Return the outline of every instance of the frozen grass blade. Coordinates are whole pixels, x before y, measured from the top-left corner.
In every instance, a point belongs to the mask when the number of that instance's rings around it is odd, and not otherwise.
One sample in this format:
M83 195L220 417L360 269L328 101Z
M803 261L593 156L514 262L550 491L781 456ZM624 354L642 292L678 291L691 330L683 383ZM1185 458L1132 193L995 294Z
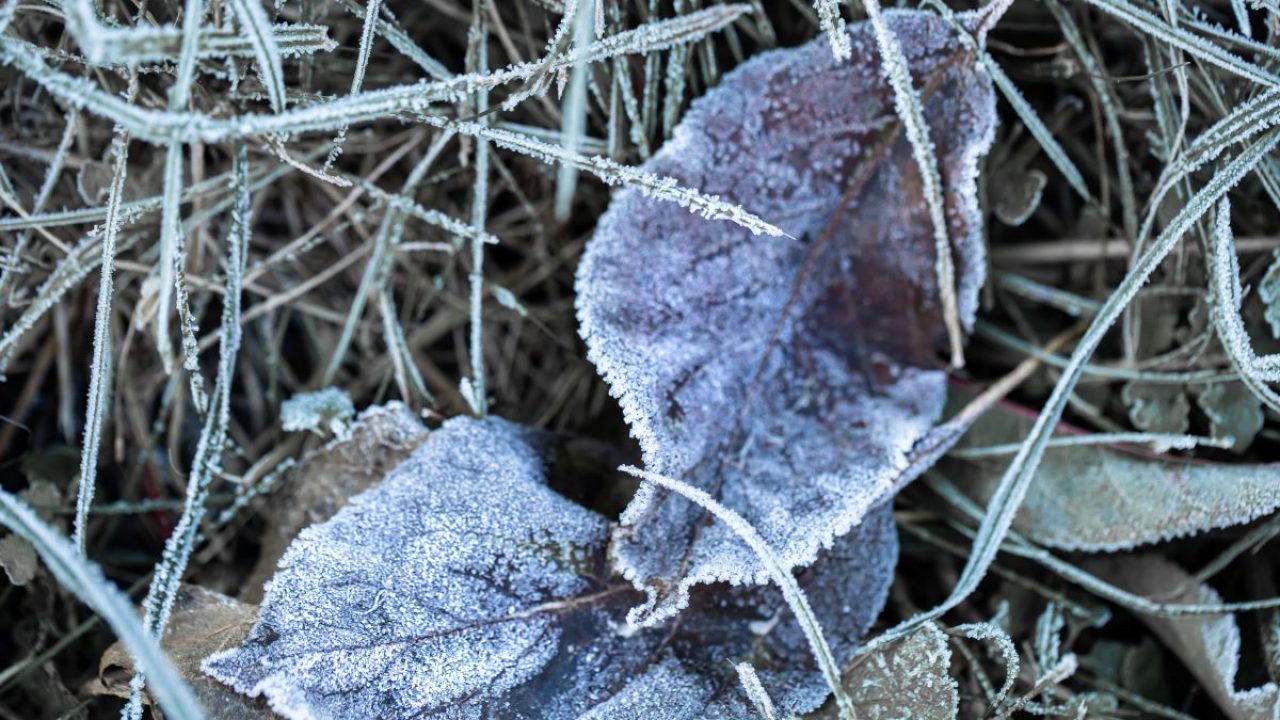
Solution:
M1240 283L1239 263L1234 247L1234 240L1230 222L1230 202L1225 198L1219 203L1213 234L1213 250L1210 277L1214 300L1211 312L1218 337L1240 379L1255 397L1273 411L1280 412L1280 396L1265 383L1277 380L1259 371L1258 360L1240 314L1243 298Z
M438 80L448 80L454 75L440 62L428 54L402 30L388 9L383 4L381 13L391 19L376 18L376 29L395 49L430 75ZM365 10L352 0L339 0L340 5L357 17L363 19L367 17Z
M1115 167L1122 212L1122 226L1128 239L1135 237L1138 229L1136 198L1129 163L1129 157L1118 110L1119 102L1103 68L1086 43L1078 27L1068 11L1056 0L1047 0L1046 5L1057 21L1067 42L1075 53L1080 62L1099 101L1115 159Z
M647 195L673 202L704 217L720 219L735 223L758 235L786 236L782 230L738 206L690 188L682 188L673 178L657 176L640 169L619 164L605 157L582 155L568 152L559 146L545 143L523 134L466 122L452 122L442 119L426 119L429 124L451 128L465 135L484 137L500 147L527 155L549 164L570 163L582 170L589 172L610 185L624 184L634 186Z
M1280 85L1280 77L1225 50L1200 36L1179 27L1173 27L1149 12L1124 0L1086 0L1092 5L1124 21L1142 32L1180 49L1205 62L1264 86L1273 87Z
M841 15L837 0L814 0L814 7L817 13L821 29L828 39L832 49L833 54L837 60L848 60L851 56L851 47L844 19ZM877 0L868 0L873 3ZM877 5L876 12L880 11Z
M922 105L913 83L908 65L897 37L884 20L878 0L865 0L863 4L873 28L881 55L882 71L889 81L894 91L896 109L911 146L914 158L920 170L924 196L933 227L936 253L936 272L943 318L950 344L951 366L958 369L964 366L964 331L960 318L956 293L956 282L951 243L948 234L941 180L934 146L929 136ZM842 54L836 49L837 59Z
M471 242L471 271L469 277L469 350L471 369L470 380L462 385L474 413L482 419L487 413L487 393L483 338L484 244L479 238L484 234L488 209L488 185L490 170L489 144L487 138L475 134L475 178L472 190L471 207L471 223L476 235ZM486 0L472 0L472 23L468 37L468 69L481 73L488 73L488 48L483 6ZM475 126L486 129L490 124L488 91L484 89L475 91L473 108L478 118Z
M120 227L120 210L127 172L128 134L118 128L113 139L114 172L109 192L106 221L102 236L101 266L95 319L88 398L72 544L82 553L86 553L87 524L96 486L96 474L101 443L101 433L109 403L111 379L113 375L111 323L114 289L114 263Z
M63 168L68 152L75 137L79 118L78 111L73 110L67 114L63 134L46 171L44 179L33 203L28 219L40 215L54 188ZM22 232L17 235L13 248L8 251L13 260L13 264L6 266L0 274L0 302L7 302L11 286L21 262L21 258L29 238L29 233Z
M174 668L159 645L140 622L129 599L106 579L98 566L80 555L69 541L38 518L35 512L12 494L0 489L0 522L35 547L46 565L62 586L74 594L103 618L126 646L137 665L153 679L152 690L167 716L182 720L198 720L206 717L194 696Z
M377 286L385 321L388 299L380 296L389 295L388 278L393 257L402 236L405 222L403 204L390 200L374 238L374 246L344 324L338 341L322 379L321 385L327 387L332 385L345 357L372 289ZM401 190L400 198L411 199L412 193L454 133L446 130L439 135L406 179ZM389 319L397 325L397 331L387 337L399 337L404 341L393 311ZM388 342L388 349L398 347Z
M361 91L367 71L380 9L382 4L382 0L370 0L368 7L364 13L364 21L360 38L356 64L349 95L356 95ZM349 127L345 124L340 127L337 135L333 141L333 146L324 164L324 171L328 171L341 154ZM257 0L240 0L250 2Z
M750 701L763 720L777 720L777 714L772 700L763 686L753 666L746 662L739 662L735 668L744 691Z
M256 58L259 74L267 91L272 109L277 112L283 111L287 104L282 55L276 41L271 22L267 16L260 0L230 0L230 4L236 16L246 40L252 48Z
M1075 192L1086 201L1090 200L1089 191L1082 175L1060 144L1016 86L995 60L960 21L952 10L939 0L928 0L927 5L937 11L955 30L958 38L973 52L986 69L995 84L1029 132Z
M587 75L590 71L590 64L580 63L572 69L567 92L561 106L561 146L574 154L579 151L587 120ZM575 54L580 54L591 46L594 40L595 24L593 18L593 11L596 5L604 0L579 0L573 27L573 39ZM561 164L558 168L554 207L555 218L562 222L568 218L577 185L577 169L571 165Z
M794 576L784 568L778 557L754 528L732 509L725 507L703 490L677 479L642 470L631 466L622 466L619 470L674 492L703 508L720 520L751 548L777 584L804 633L814 657L836 699L843 720L853 720L856 716L852 700L846 692L841 681L839 669L804 593L796 582Z
M165 545L161 560L157 565L144 606L146 628L155 638L161 635L170 615L181 580L197 541L200 523L206 512L206 503L212 481L218 476L230 418L230 395L241 337L241 294L251 228L247 148L242 142L235 145L232 179L235 202L231 212L231 231L227 242L226 279L221 321L222 327L216 379L211 401L197 445L187 486L187 494L182 515ZM124 716L137 720L142 714L140 695L145 679L144 674L136 674L130 684L131 694Z

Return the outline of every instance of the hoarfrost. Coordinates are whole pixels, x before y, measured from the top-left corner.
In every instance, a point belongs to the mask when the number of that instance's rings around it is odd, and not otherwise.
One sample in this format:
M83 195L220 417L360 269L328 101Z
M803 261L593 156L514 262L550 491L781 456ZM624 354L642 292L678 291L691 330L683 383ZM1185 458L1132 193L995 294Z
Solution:
M282 403L281 412L282 428L287 431L299 431L306 430L320 434L328 432L338 438L346 438L349 428L349 421L355 416L355 408L350 398L344 390L330 387L319 391L301 393L290 398Z
M756 56L694 104L672 138L643 169L740 205L782 228L789 237L758 237L725 223L676 212L630 188L618 194L585 252L578 278L578 314L590 356L617 396L650 470L700 487L750 521L791 569L812 563L820 549L848 531L909 472L908 454L941 415L946 376L937 366L935 349L948 347L934 271L934 241L918 168L895 116L893 92L882 78L872 29L863 23L848 31L856 63L836 63L825 40ZM963 323L971 324L983 275L982 231L976 196L977 160L989 149L996 120L990 80L973 66L941 20L927 12L886 12L912 67L942 168ZM625 512L614 542L615 567L650 597L630 618L646 625L671 616L687 603L690 588L702 582L767 582L763 566L728 528L704 522L706 512L670 494L641 491Z
M1227 716L1234 720L1271 720L1280 715L1280 687L1272 681L1250 689L1236 688L1236 681L1241 659L1241 634L1235 618L1229 615L1165 617L1139 614L1140 619L1177 655ZM1086 569L1132 593L1178 603L1216 605L1222 602L1220 595L1209 586L1197 583L1195 578L1180 567L1157 555L1129 555L1093 560Z
M605 548L609 538L605 519L557 495L543 483L543 461L528 431L499 419L456 418L434 432L377 487L358 496L328 522L305 529L286 554L265 598L259 620L242 648L212 656L204 665L208 673L248 695L265 695L274 711L288 718L502 718L506 720L683 720L750 717L750 706L733 666L750 661L781 711L797 713L817 709L828 692L801 630L775 587L720 588L697 594L679 627L634 631L623 621L626 610L640 598L628 584L609 580ZM840 541L800 578L839 662L850 662L859 640L884 604L898 552L891 514L887 505L874 512L858 530Z
M1047 447L1032 485L1015 518L1013 528L1035 542L1063 550L1093 552L1113 552L1249 522L1280 509L1280 463L1219 463L1154 454L1130 447L1102 445ZM1005 403L988 410L957 445L959 449L1023 441L1035 418L1034 412ZM957 481L974 500L985 506L1009 462L1009 456L947 458L940 467L947 477ZM952 403L960 407L969 397L958 392Z

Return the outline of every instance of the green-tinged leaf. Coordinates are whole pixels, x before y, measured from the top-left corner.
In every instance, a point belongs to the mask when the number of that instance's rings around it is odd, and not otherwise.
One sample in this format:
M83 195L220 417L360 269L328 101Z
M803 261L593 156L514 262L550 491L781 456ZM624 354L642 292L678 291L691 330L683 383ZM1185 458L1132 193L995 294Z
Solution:
M1167 618L1142 615L1140 619L1177 655L1227 716L1234 720L1272 720L1280 714L1280 688L1274 682L1250 689L1237 689L1236 678L1240 663L1241 636L1235 619L1232 615ZM1133 593L1173 602L1214 604L1221 603L1221 597L1212 588L1197 583L1192 576L1173 563L1154 555L1132 555L1093 560L1086 568L1102 578Z
M1095 552L1125 549L1248 522L1280 508L1280 464L1219 464L1161 455L1128 447L1107 445L1049 446L1012 527L1030 539L1055 548ZM958 445L957 449L1022 442L1034 421L1034 412L1006 403L989 410ZM1008 461L1008 456L949 458L939 467L980 504L986 503ZM1078 430L1060 424L1058 435L1080 434Z
M949 674L951 658L947 636L933 624L926 624L904 638L861 655L844 673L844 684L851 697L860 720L954 720L958 712L959 695L956 681ZM838 717L832 705L814 716L814 720L834 720Z
M1231 449L1241 453L1250 446L1262 427L1264 420L1262 404L1244 384L1237 382L1207 384L1197 395L1197 404L1211 422L1211 434L1215 438L1232 440Z
M1121 398L1128 407L1130 421L1140 430L1155 433L1184 433L1188 430L1190 406L1183 386L1174 384L1156 384L1131 382L1125 384L1121 393Z

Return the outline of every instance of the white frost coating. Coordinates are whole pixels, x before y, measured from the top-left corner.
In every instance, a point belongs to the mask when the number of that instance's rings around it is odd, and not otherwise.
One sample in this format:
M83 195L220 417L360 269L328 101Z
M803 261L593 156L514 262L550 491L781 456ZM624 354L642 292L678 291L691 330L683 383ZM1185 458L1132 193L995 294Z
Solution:
M892 91L879 74L877 45L868 26L861 24L848 31L856 62L837 63L824 42L762 54L726 75L718 87L693 104L685 119L645 170L750 209L783 229L791 237L759 238L728 224L675 212L631 189L619 192L584 255L577 282L580 329L592 360L610 385L641 448L647 469L703 488L758 529L789 570L812 563L821 548L853 528L908 470L908 453L941 415L946 379L936 368L935 347L947 347L935 277L933 234L911 150L895 119ZM942 172L959 281L959 309L965 327L971 325L984 272L982 225L976 197L977 160L990 148L995 126L994 97L988 76L974 70L942 21L928 12L886 12L924 94L923 103ZM694 585L715 581L764 583L769 579L753 554L722 524L703 525L704 512L680 499L642 489L625 512L613 547L615 568L651 597L631 619L652 624L679 612Z
M301 393L282 402L281 415L282 428L286 431L292 432L305 430L321 434L328 432L340 439L346 437L349 432L349 423L355 415L355 408L348 394L340 389L331 387L318 391Z
M638 594L625 584L606 584L607 521L559 496L543 485L542 458L529 443L530 432L498 419L458 418L445 423L377 487L357 497L329 521L305 530L288 550L267 592L259 621L242 647L207 659L205 671L247 695L265 695L274 710L287 718L489 718L507 720L743 720L751 711L729 660L753 660L763 685L785 713L804 713L819 707L826 695L825 683L811 660L803 634L775 588L732 588L699 595L675 634L665 628L620 634L621 619ZM839 662L847 664L885 601L898 554L892 516L888 505L878 508L856 532L839 541L801 581ZM762 638L749 628L772 619L772 630Z
M1012 527L1036 543L1073 552L1116 552L1249 522L1280 509L1280 464L1215 463L1164 456L1114 446L1079 445L1048 447ZM968 494L984 506L991 497L1009 461L1008 457L963 458L955 456L943 461L943 473L959 482ZM1016 412L1001 404L984 414L957 447L962 449L984 444L1021 441L1029 430L1035 416ZM1079 437L1059 433L1058 438Z
M1236 682L1240 661L1241 635L1233 615L1177 617L1173 618L1139 615L1140 619L1178 656L1227 716L1234 720L1273 720L1280 715L1280 687L1274 681L1249 689L1237 689ZM1157 555L1127 555L1096 561L1086 569L1134 594L1168 599L1172 602L1215 605L1222 603L1222 597L1209 586L1200 584L1180 567Z

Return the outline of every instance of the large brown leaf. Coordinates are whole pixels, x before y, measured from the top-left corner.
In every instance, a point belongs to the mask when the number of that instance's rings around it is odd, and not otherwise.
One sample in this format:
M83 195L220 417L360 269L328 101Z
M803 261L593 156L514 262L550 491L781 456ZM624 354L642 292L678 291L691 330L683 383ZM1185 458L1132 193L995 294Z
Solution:
M646 169L739 204L783 228L792 238L754 236L737 226L679 211L633 190L620 191L589 242L578 276L578 313L590 356L617 396L649 469L706 489L753 524L791 568L812 564L821 548L849 531L911 471L910 452L941 415L947 382L935 356L946 339L935 275L935 247L919 171L895 110L870 26L851 26L853 60L838 64L825 41L759 55L729 74L697 103ZM906 52L942 170L949 233L953 243L962 321L971 324L983 275L983 236L976 194L977 161L991 145L995 118L992 86L942 20L927 12L885 13ZM716 581L765 582L768 577L758 559L729 531L683 499L645 488L629 506L614 540L615 567L650 595L632 620L653 623L683 608L692 585Z

